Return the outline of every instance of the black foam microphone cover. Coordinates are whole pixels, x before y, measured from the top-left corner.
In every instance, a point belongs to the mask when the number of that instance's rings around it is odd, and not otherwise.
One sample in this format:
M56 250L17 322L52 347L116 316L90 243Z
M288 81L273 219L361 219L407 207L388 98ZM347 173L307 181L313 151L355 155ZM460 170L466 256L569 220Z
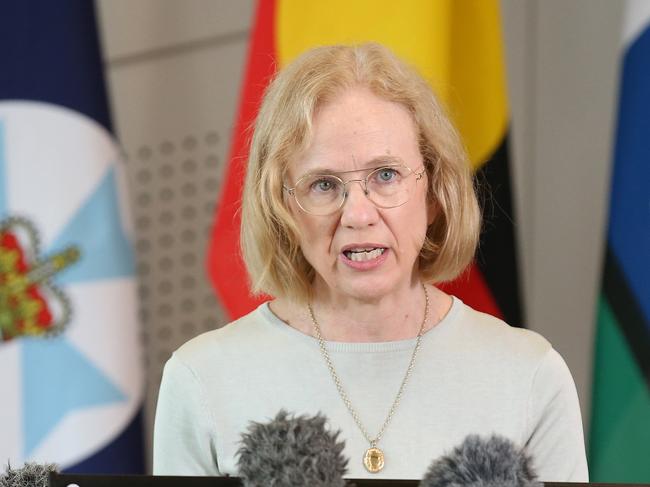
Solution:
M470 435L463 442L450 453L433 462L420 484L421 487L538 487L542 484L537 482L531 459L524 450L517 447L511 440L495 435L485 438L475 435Z
M22 468L12 469L9 464L4 474L0 475L0 487L48 487L50 473L58 470L55 464L25 463Z
M246 433L242 435L241 447L238 452L238 463L239 473L244 487L345 487L343 476L346 472L348 460L343 456L344 442L338 440L341 431L332 432L326 427L327 419L319 414L315 416L293 416L282 409L274 419L267 423L251 423Z

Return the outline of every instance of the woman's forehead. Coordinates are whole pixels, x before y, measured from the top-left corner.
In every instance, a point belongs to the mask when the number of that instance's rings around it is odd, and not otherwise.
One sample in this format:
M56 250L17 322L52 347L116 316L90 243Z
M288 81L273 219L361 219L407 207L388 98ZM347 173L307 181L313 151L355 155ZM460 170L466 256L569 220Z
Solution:
M391 141L389 137L377 142L368 141L368 139L358 139L346 146L343 142L339 145L320 147L313 144L306 150L294 156L288 166L289 173L295 175L309 173L324 173L354 171L377 167L383 165L403 164L409 167L416 167L422 163L418 140L414 135L411 140L395 143Z
M337 142L323 143L316 138L306 149L293 157L290 166L292 170L312 171L319 169L326 169L334 171L359 170L384 164L403 163L416 159L420 160L419 142L414 133L408 137L389 132L384 134L362 135L354 133L346 136L342 133Z
M343 144L351 142L356 138L372 139L385 139L393 134L412 136L417 132L412 115L406 107L398 103L382 99L366 89L357 88L346 91L318 108L314 114L312 121L312 145Z
M410 167L409 161L419 158L419 143L416 127L410 112L402 105L382 99L365 88L356 87L343 92L319 107L314 115L309 140L304 149L292 157L287 169L292 177L314 172L340 172L358 170L385 164L384 160L392 162L397 159Z

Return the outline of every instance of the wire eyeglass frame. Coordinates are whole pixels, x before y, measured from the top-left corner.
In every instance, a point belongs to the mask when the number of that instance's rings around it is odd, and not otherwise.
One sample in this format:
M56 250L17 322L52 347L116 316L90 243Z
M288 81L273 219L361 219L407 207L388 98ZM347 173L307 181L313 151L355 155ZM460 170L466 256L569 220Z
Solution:
M406 200L396 205L387 206L383 206L375 202L371 197L368 188L368 180L375 174L384 169L404 168L409 172L402 178L406 179L413 175L417 176L416 177L415 183L421 179L425 172L424 165L419 172L410 168L404 164L399 163L397 164L387 164L371 168L363 169L358 169L339 172L335 174L307 174L299 178L293 187L288 187L283 185L283 189L289 193L294 199L301 210L308 214L316 216L328 216L333 214L340 210L344 205L349 193L347 189L348 184L355 182L360 184L365 196L377 207L383 209L389 209L402 206L408 202L411 196L409 193ZM295 191L300 185L302 181L308 178L318 178L320 177L334 178L341 183L343 190L338 205L334 208L323 213L306 209L301 203ZM363 178L350 179L345 182L339 175L361 171L369 171L367 176Z

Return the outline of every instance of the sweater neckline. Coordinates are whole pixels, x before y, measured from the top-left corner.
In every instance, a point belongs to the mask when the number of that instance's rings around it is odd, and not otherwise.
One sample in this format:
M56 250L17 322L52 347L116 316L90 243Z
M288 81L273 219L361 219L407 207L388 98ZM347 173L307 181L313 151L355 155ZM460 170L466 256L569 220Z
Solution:
M379 353L402 351L412 351L417 338L413 337L409 339L380 342L343 342L325 341L329 352ZM265 302L258 307L256 312L260 314L264 324L286 335L292 339L314 347L318 347L318 341L315 337L305 334L286 324L272 312L269 306L269 302ZM459 298L452 296L452 304L445 316L434 326L425 332L422 337L423 343L434 340L452 326L461 312L464 305Z

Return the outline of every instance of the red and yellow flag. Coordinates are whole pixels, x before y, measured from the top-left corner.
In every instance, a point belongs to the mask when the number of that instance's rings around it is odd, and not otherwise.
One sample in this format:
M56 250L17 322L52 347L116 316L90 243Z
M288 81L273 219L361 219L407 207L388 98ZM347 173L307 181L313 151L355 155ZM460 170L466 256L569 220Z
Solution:
M484 230L476 263L460 279L443 287L474 307L504 318L514 325L521 325L521 318L514 238L507 144L509 120L498 0L412 0L401 2L382 0L331 0L327 2L287 0L259 0L253 28L240 104L221 201L218 207L208 258L208 271L224 307L233 319L252 310L262 300L250 297L248 281L239 250L240 202L251 128L265 88L274 73L307 49L321 45L374 41L384 44L420 71L447 107L464 140L480 186L490 188L484 209Z

